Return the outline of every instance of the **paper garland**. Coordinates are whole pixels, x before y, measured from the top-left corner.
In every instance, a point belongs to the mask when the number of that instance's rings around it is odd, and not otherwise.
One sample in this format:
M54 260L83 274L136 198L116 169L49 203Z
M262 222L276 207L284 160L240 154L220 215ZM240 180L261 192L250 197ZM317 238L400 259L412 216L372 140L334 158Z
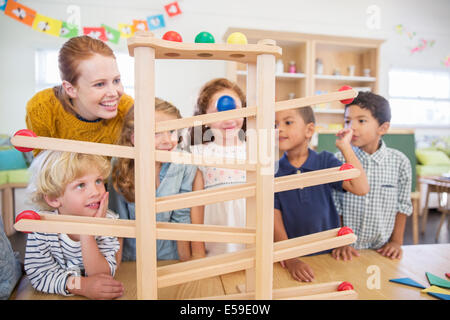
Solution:
M128 38L134 35L135 31L144 30L142 31L164 28L166 25L163 14L149 16L144 20L133 20L132 24L119 23L117 29L102 23L100 27L82 27L80 31L78 26L67 22L48 17L39 13L32 9L13 0L0 0L0 11L4 11L4 14L19 22L29 26L33 29L37 31L58 37L69 38L77 36L81 33L106 42L107 41L115 44L119 43L120 38ZM165 11L170 18L182 14L181 10L177 1L164 5Z
M433 47L435 43L435 40L428 40L421 38L420 38L418 42L414 47L410 48L409 49L411 54L417 53L422 51L428 47ZM416 36L416 32L412 32L405 28L402 24L395 25L395 29L398 34L402 35L404 34L408 36L409 40L414 40L412 39Z

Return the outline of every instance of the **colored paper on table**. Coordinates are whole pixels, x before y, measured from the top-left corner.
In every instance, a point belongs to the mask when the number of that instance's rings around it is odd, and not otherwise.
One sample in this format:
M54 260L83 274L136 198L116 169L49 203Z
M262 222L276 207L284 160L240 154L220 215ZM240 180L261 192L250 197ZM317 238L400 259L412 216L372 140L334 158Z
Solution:
M182 13L177 1L170 3L164 6L164 7L166 11L170 18L171 17L178 15Z
M437 298L443 300L450 300L450 295L443 294L431 292L428 292L429 295Z
M128 38L134 35L133 26L134 25L126 24L118 24L118 28L121 34L120 34L122 38Z
M421 292L426 293L430 292L443 294L450 295L450 290L446 289L433 285L429 287L421 291Z
M450 281L443 279L432 274L428 272L426 272L426 275L430 285L433 285L445 288L450 288Z
M32 28L38 31L58 37L59 37L62 26L62 21L48 17L45 16L38 13L37 13L33 22Z
M400 278L396 279L391 279L388 281L401 284L409 286L416 287L421 289L425 289L426 288L422 285L409 278Z
M86 35L87 35L95 39L101 40L106 42L108 39L107 40L105 29L102 27L83 27L83 34Z
M133 30L134 32L141 31L148 31L149 29L148 25L146 20L133 20Z
M5 11L6 6L7 4L7 0L0 0L0 11Z
M11 0L6 3L5 11L5 15L6 15L18 21L31 27L33 23L34 19L36 15L36 11L25 6L14 1Z
M161 13L160 15L155 15L147 17L147 23L150 30L153 30L165 27L165 22L164 17Z
M79 31L77 26L75 24L71 24L64 21L63 20L62 25L60 32L60 37L66 38L70 38L78 36Z
M108 38L108 41L113 43L118 44L120 39L121 32L118 30L103 24L101 26L105 29L107 40Z

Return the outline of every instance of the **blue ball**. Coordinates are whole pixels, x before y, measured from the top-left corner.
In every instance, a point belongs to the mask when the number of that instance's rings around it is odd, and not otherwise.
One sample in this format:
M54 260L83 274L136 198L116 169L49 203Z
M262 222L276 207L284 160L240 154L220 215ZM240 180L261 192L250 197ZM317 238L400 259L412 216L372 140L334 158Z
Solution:
M218 98L216 106L218 111L226 111L236 109L236 105L235 101L232 97L225 95Z

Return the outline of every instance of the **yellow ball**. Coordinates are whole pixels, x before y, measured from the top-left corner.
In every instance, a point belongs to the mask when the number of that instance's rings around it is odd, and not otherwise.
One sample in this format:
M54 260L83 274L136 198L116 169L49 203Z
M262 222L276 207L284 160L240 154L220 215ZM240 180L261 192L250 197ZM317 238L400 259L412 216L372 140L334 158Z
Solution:
M246 36L242 33L238 32L233 32L235 33L230 34L228 38L227 39L227 43L230 44L248 44Z

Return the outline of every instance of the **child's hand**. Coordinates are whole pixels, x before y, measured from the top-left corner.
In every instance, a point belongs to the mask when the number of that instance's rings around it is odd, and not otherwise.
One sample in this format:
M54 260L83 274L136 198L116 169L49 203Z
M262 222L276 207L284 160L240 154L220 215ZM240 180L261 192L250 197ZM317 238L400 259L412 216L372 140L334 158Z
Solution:
M393 241L386 243L382 248L375 250L383 256L393 259L401 259L402 255L402 253L401 244L398 243L394 241Z
M305 263L295 258L284 261L284 264L288 269L294 279L301 282L310 282L314 280L314 274L312 269Z
M82 277L80 292L74 292L74 293L82 295L90 299L114 299L119 297L123 295L124 288L122 283L114 279L111 275L107 274L95 274L88 277Z
M94 217L104 218L106 217L106 213L108 209L109 199L109 192L105 192L100 202L100 204L99 208L95 214Z
M343 261L352 260L352 256L354 256L359 257L360 255L358 251L352 247L350 246L344 246L342 247L336 248L332 250L332 256L337 260L339 260L341 256L343 260Z
M336 135L338 138L336 141L336 146L340 151L343 146L351 145L351 142L353 134L353 130L350 128L343 128L345 129L341 129Z

